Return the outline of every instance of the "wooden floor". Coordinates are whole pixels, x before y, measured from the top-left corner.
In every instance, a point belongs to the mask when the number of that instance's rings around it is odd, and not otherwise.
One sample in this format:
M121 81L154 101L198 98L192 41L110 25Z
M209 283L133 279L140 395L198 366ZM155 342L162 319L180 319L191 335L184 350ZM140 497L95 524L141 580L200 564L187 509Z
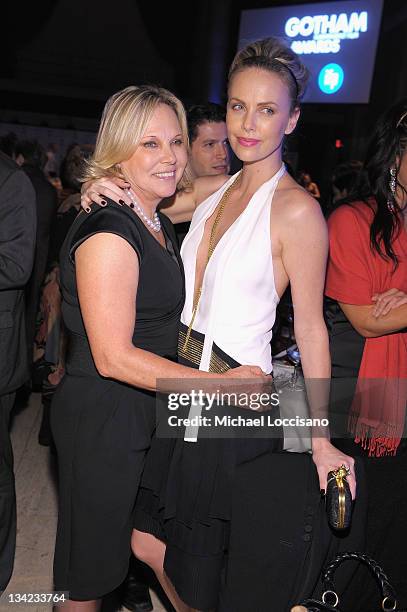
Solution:
M0 598L0 611L7 610L11 611L24 610L28 612L41 612L52 609L51 604L21 605L10 602L10 595L17 593L47 593L52 591L52 566L57 517L57 500L55 480L55 460L49 449L39 445L37 440L42 411L39 394L31 394L28 405L20 409L14 417L12 427L12 439L14 452L17 506L17 536L16 555L13 575L7 589ZM165 609L152 592L154 612L165 612ZM104 610L118 610L120 606L109 601L104 606ZM116 602L113 596L111 601Z

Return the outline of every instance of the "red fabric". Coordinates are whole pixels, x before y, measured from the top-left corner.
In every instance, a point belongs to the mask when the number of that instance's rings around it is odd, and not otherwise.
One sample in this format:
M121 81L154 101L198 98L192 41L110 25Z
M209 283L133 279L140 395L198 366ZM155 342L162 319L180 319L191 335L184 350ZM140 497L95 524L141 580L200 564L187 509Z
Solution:
M369 450L370 455L380 456L388 454L395 454L403 432L405 419L407 396L407 332L401 332L386 335L376 338L367 338L359 371L358 382L349 418L350 431L355 434L355 441L360 443ZM384 260L370 247L370 228L373 218L373 211L365 202L358 202L351 205L343 205L331 215L328 222L330 241L330 251L325 292L327 296L343 303L357 305L373 305L372 296L376 293L382 293L392 288L396 288L407 293L407 232L403 229L392 245L399 261L399 266L395 270L393 262Z

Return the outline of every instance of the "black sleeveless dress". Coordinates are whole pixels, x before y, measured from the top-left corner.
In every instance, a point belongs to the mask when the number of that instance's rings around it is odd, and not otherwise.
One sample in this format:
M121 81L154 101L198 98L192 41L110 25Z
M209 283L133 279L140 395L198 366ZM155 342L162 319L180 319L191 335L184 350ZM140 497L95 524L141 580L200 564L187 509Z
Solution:
M134 212L109 201L108 208L93 207L90 214L79 214L68 234L61 251L61 283L63 299L62 312L69 336L69 343L65 377L58 388L52 404L51 423L58 454L59 480L59 514L54 567L55 589L69 592L70 599L83 600L96 599L113 590L124 580L128 569L134 506L145 458L155 426L155 397L153 393L102 377L98 372L93 361L82 318L77 294L74 257L76 248L89 237L97 233L114 233L125 239L137 253L140 265L138 291L135 296L137 315L132 341L135 346L170 359L176 360L179 317L184 304L184 276L175 236L171 223L164 215L160 215L167 246L166 250L157 242ZM114 333L114 329L106 329L106 335Z

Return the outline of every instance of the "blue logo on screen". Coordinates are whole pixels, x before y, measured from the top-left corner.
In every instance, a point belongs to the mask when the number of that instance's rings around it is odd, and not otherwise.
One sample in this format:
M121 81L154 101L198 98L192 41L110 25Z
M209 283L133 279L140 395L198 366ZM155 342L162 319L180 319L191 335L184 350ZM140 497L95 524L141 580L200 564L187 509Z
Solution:
M319 73L318 82L319 87L323 93L328 94L332 94L337 92L342 86L344 79L344 72L341 66L335 63L331 63L324 66Z

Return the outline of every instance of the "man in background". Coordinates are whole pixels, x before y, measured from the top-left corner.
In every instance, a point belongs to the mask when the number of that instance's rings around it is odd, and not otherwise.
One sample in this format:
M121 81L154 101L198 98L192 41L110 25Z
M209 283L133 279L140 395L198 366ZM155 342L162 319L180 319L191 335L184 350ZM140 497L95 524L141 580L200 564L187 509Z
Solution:
M189 169L193 179L200 177L223 174L228 174L230 169L230 152L228 143L226 123L226 113L224 107L211 102L192 106L187 110L187 118L190 144L189 161ZM177 223L175 228L180 246L189 229L189 223Z
M28 373L25 321L24 287L30 277L34 255L36 227L35 193L29 179L8 156L0 152L0 594L7 586L13 569L16 532L16 517L12 446L9 433L9 425L10 415L14 402L16 390L27 381Z
M26 288L26 324L29 367L31 368L33 357L33 348L36 326L36 319L38 311L41 289L45 276L48 256L51 228L56 216L58 201L56 190L46 178L44 172L44 168L47 161L46 153L42 146L36 141L22 141L16 143L15 152L15 161L29 178L34 188L36 199L36 216L37 222L35 256L32 273Z
M189 164L194 178L205 176L224 174L228 174L230 169L228 140L227 136L226 121L226 113L223 107L214 103L208 102L207 104L195 105L189 108L187 116L190 144Z

